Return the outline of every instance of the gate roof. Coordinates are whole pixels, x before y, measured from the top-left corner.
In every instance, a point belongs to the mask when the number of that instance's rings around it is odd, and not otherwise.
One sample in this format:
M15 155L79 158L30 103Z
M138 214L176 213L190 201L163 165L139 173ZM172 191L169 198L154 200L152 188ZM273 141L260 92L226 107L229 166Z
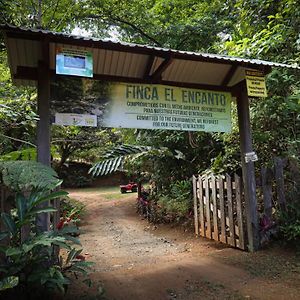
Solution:
M300 69L296 66L254 59L247 59L221 55L182 51L122 42L116 42L95 38L77 36L43 30L23 28L0 24L0 28L4 34L5 41L8 52L8 59L13 81L18 85L34 85L37 79L37 73L38 62L42 60L48 60L50 71L54 76L55 72L56 49L59 47L84 50L92 52L93 58L93 78L101 80L140 83L151 83L220 90L229 90L245 78L245 69L251 69L260 70L266 73L270 72L271 67L279 67Z

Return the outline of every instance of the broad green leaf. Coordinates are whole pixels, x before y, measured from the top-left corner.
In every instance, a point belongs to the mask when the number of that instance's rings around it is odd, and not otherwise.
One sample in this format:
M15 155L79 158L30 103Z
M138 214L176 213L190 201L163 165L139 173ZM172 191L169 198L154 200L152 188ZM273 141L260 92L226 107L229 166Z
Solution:
M11 216L6 213L2 213L1 216L2 219L6 227L10 232L11 233L14 235L15 234L17 229L16 226L15 222L14 221Z
M49 201L57 198L64 197L68 195L68 192L64 191L55 191L57 192L53 192L46 196L40 198L34 202L34 205L37 205L46 201Z
M0 291L2 291L8 289L13 288L19 284L19 278L16 276L10 276L5 278L0 281Z
M26 203L26 199L21 193L17 193L16 198L16 204L17 212L20 222L23 222L24 218L26 214L27 207Z
M69 252L66 262L67 265L70 261L71 261L78 255L82 252L82 249L78 249L74 248Z
M73 233L78 233L79 231L78 227L74 226L64 226L60 231L59 229L59 234L61 235Z
M81 245L80 240L79 239L69 235L65 235L65 239L69 241L72 241L74 244Z
M9 232L0 232L0 241L4 239L9 236Z
M22 254L22 250L19 248L17 248L11 247L7 249L6 252L6 256L13 256Z
M52 207L46 207L44 208L40 208L32 209L29 214L29 215L33 215L41 213L46 213L55 212L58 210Z

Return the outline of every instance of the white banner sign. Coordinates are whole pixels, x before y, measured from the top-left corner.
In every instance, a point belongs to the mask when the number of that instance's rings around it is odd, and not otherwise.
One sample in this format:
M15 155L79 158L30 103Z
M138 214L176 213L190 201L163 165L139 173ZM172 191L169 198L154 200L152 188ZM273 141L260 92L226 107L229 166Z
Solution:
M62 125L69 126L73 125L76 126L93 127L97 127L97 117L96 115L82 114L60 113L56 113L55 116L55 124L58 125Z
M160 85L129 84L121 83L119 84L111 84L108 90L107 101L102 107L105 108L98 117L98 126L105 127L115 127L151 129L163 129L193 131L218 132L231 132L231 94L227 92L223 92L203 90Z

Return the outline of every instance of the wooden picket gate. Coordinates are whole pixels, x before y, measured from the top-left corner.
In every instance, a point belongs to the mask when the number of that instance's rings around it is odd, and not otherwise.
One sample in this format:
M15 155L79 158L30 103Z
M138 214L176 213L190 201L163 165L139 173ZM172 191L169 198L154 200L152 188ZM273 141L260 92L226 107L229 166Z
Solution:
M236 173L233 178L227 174L224 176L221 175L217 176L210 174L211 175L193 176L194 209L195 225L195 234L224 243L245 250L246 225L244 224L245 216L245 211L244 207L242 181L240 177Z

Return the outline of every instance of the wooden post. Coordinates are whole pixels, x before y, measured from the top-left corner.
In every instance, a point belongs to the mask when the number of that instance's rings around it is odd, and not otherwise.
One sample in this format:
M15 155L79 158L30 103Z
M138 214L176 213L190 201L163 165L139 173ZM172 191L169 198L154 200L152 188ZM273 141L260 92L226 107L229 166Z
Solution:
M203 181L201 175L199 175L198 178L199 189L198 190L198 195L197 195L199 203L199 208L200 226L200 235L204 237L206 236L205 222L204 219L204 210L203 193Z
M193 190L194 208L194 219L195 233L197 237L199 234L199 227L198 210L198 206L197 201L198 203L197 194L197 178L193 175L192 179L193 181Z
M212 239L212 235L211 220L211 216L210 199L210 181L209 183L208 174L207 176L206 174L204 184L205 182L205 202L206 220L206 237L209 237L207 238Z
M231 176L228 174L226 174L226 178L227 196L228 216L229 222L229 233L230 235L228 239L229 240L229 244L234 247L236 246L235 235L235 228L234 221L233 208L232 189L232 183Z
M258 214L257 210L256 189L254 162L250 161L246 163L245 156L246 153L253 152L252 138L250 122L249 103L248 95L247 94L246 83L242 82L239 86L240 90L238 94L237 101L238 118L240 137L241 157L242 161L243 179L245 191L245 201L247 220L248 244L248 249L252 252L258 250L259 246L259 233Z
M221 174L218 178L219 184L219 188L220 206L220 211L221 229L221 234L220 241L224 243L227 243L226 230L226 224L225 211L224 192L224 182L222 177Z
M245 249L244 236L243 215L242 202L242 189L241 178L236 174L234 175L235 181L235 187L236 205L237 219L239 234L239 248L244 250Z
M217 202L216 185L216 179L214 175L212 173L211 177L212 187L212 194L213 212L213 226L214 230L213 235L214 240L218 241L219 239L218 219L218 213Z
M39 118L37 132L37 160L43 164L51 167L50 140L50 83L49 60L49 50L47 42L41 42L44 61L39 61L38 68L38 79L37 83L38 97L38 112ZM42 213L37 215L36 222L37 226L40 231L45 231L49 230L50 226L50 217L49 213ZM39 207L44 207L49 206L49 203L45 202Z

